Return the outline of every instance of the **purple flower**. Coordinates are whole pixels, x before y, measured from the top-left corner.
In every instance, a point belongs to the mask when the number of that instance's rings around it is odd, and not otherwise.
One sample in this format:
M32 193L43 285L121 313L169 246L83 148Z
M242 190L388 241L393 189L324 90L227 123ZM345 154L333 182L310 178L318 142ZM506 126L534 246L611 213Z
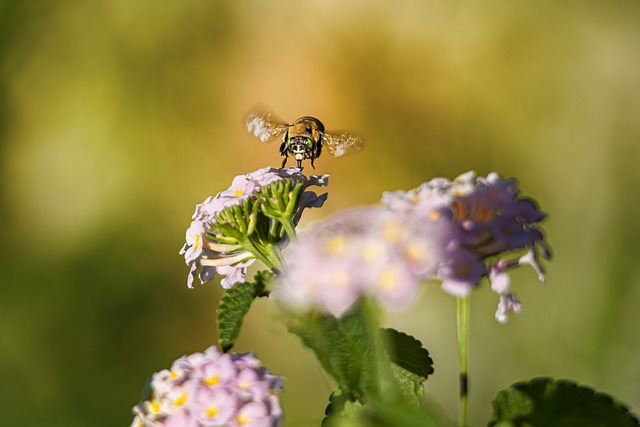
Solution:
M175 361L170 370L164 370L154 374L151 384L152 391L149 399L134 407L133 411L135 416L131 427L204 427L229 425L236 426L262 426L277 427L282 421L282 412L277 395L281 389L282 378L271 374L253 354L222 354L214 346L204 352L182 357Z
M371 207L340 212L307 233L299 236L299 240L290 246L284 254L287 267L282 275L273 296L291 309L298 310L317 310L339 317L360 297L371 297L390 307L400 307L414 299L420 280L436 269L444 242L439 228L408 215L392 212L382 207Z
M327 185L328 176L306 178L298 168L278 169L268 167L243 175L236 176L228 189L208 198L197 206L190 225L186 232L186 243L180 251L190 269L187 283L189 288L193 287L196 276L204 283L214 278L216 273L226 276L221 280L222 287L227 288L243 282L247 269L256 259L255 249L264 246L264 241L257 245L247 244L241 239L226 235L218 230L216 220L220 215L247 204L248 209L240 209L232 215L240 215L239 222L250 223L255 227L258 222L271 220L258 211L259 218L255 217L256 213L252 206L264 204L264 199L260 190L269 188L277 183L287 180L294 185L300 183L303 189L311 185ZM304 209L322 206L327 194L319 195L312 191L302 191L300 197L293 200L293 210L286 213L293 225L298 222ZM278 191L287 192L288 188L275 188L271 191L280 197L289 197L289 194L279 194ZM281 236L276 236L274 241L265 242L270 244L287 244ZM250 240L259 237L251 236L252 230L243 231ZM267 229L274 228L267 225Z
M539 260L539 255L548 260L551 256L543 231L537 225L547 216L539 210L532 199L521 197L513 179L503 179L493 172L486 177L478 177L472 172L468 172L451 181L441 178L436 178L412 190L390 192L383 194L382 201L390 210L422 218L425 222L436 223L443 229L442 233L447 239L435 277L442 280L442 289L456 296L466 296L485 277L489 278L493 290L501 296L496 318L503 323L509 311L519 312L521 306L514 295L509 292L510 281L507 270L522 264L529 264L536 270L539 280L544 281L544 272ZM524 255L517 255L518 251L525 251Z

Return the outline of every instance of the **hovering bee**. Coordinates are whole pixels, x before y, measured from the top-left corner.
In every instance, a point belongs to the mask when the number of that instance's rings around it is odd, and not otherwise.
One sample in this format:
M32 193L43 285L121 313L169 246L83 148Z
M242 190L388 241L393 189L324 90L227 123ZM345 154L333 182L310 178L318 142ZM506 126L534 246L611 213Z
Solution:
M363 146L363 140L346 132L338 134L326 133L324 126L318 119L308 116L300 117L291 124L285 123L275 118L270 112L252 111L245 118L246 127L249 133L264 143L273 141L275 137L284 134L280 148L280 154L284 157L281 168L285 166L289 155L293 156L297 163L298 168L302 169L302 161L306 159L311 160L311 164L314 168L314 160L319 157L324 147L328 148L329 153L335 157L355 153L361 150Z

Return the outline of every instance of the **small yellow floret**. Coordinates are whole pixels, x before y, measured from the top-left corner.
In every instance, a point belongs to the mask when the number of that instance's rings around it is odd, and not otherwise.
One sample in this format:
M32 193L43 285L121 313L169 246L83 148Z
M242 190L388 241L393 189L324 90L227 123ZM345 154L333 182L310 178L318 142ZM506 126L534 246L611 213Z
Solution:
M195 250L199 249L202 245L202 236L201 234L197 234L195 237L194 245L193 246L194 250ZM174 374L173 371L172 374Z
M215 417L218 413L219 412L219 408L216 406L211 406L207 408L206 408L205 412L207 417L211 418Z
M386 240L392 243L399 242L401 235L400 228L396 222L389 222L384 226L383 234Z
M412 262L418 262L423 259L424 259L425 255L425 252L422 246L416 243L411 243L413 244L409 244L406 250L406 254L408 259Z
M379 247L373 243L369 242L370 243L365 244L362 250L362 260L368 263L372 263L378 259L381 251Z
M174 400L174 405L177 407L179 407L185 404L187 399L187 395L188 394L184 393Z
M212 386L218 383L220 379L220 377L216 375L213 375L205 379L204 383L208 386Z
M240 197L244 195L245 193L244 191L240 189L236 189L234 195L234 197Z
M385 269L381 274L379 279L381 284L384 289L391 289L395 286L396 282L395 272L391 269Z
M332 255L338 255L343 254L346 248L347 240L344 235L336 235L326 242L325 248L327 252Z
M154 413L158 413L160 410L160 403L155 400L151 401L150 401L148 406L149 412Z

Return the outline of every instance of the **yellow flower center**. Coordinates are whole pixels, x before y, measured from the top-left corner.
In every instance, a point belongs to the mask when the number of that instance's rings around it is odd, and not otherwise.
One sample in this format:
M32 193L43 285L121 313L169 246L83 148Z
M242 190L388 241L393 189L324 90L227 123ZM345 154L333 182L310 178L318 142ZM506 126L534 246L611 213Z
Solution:
M241 413L236 416L236 420L239 425L245 425L249 423L250 422L250 418L246 415Z
M184 393L182 394L174 400L174 405L177 407L179 407L185 404L187 399L187 397L186 393Z
M236 189L234 195L234 197L239 197L244 195L245 193L244 191L240 189Z
M373 243L369 242L369 243L365 244L362 250L362 258L365 262L369 263L373 263L377 259L379 258L380 250L379 246L378 246Z
M425 258L425 252L424 248L420 245L416 243L412 243L407 246L406 253L408 260L415 263Z
M149 402L149 411L152 413L158 413L160 410L160 404L156 400L152 400L154 401Z
M396 277L394 273L396 273L391 269L385 269L381 274L379 278L380 282L380 283L383 288L388 290L393 288L395 286L396 282Z
M215 417L218 413L219 412L219 408L216 406L210 406L205 409L205 413L207 417L211 418Z
M392 243L399 242L401 235L399 224L395 222L389 222L384 226L383 234L386 240Z
M336 235L327 241L325 247L327 253L331 255L340 255L344 253L346 249L347 241L344 235Z
M212 386L218 383L220 379L221 378L217 375L213 375L205 379L204 383L208 386Z

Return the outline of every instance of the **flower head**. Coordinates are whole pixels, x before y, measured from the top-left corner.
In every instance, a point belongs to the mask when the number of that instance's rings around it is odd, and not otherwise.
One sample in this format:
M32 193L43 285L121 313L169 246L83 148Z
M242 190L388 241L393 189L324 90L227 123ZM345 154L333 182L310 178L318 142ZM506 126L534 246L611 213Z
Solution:
M441 261L436 272L436 277L442 280L442 289L457 296L465 296L479 283L482 277L488 277L492 285L492 289L500 295L500 303L496 315L497 320L504 322L509 311L519 312L521 306L515 296L508 292L510 281L506 271L520 264L529 264L535 269L540 280L544 281L544 273L539 261L539 255L548 260L551 255L543 233L538 224L547 216L539 210L532 199L521 197L513 179L503 179L493 172L486 177L478 177L472 172L468 172L451 181L438 177L412 190L385 193L381 201L394 212L402 212L431 221L435 221L448 230L442 233L448 237ZM513 255L515 251L525 251L524 255Z
M228 189L208 198L197 206L190 225L186 232L186 242L181 251L190 270L188 277L188 285L191 289L196 276L204 283L212 279L216 273L224 275L221 284L225 289L243 281L248 267L261 255L257 249L269 245L286 245L287 239L281 223L297 224L305 208L321 207L326 198L326 194L318 196L315 192L305 190L312 185L327 185L327 176L306 178L298 168L278 169L267 167L247 174L235 177ZM255 233L256 228L269 230L269 233Z
M153 375L151 385L152 389L150 398L133 408L135 417L131 427L198 427L227 425L276 427L282 422L282 413L277 395L281 388L282 378L272 374L262 366L253 354L230 354L220 353L214 346L204 352L182 357L174 362L170 370L163 370Z
M388 306L398 307L406 304L414 298L420 279L433 272L438 265L442 244L440 230L428 222L418 221L415 217L391 211L382 207L372 207L342 211L300 237L284 254L287 268L280 278L279 285L273 296L292 309L303 310L311 309L340 316L360 297L371 297Z

